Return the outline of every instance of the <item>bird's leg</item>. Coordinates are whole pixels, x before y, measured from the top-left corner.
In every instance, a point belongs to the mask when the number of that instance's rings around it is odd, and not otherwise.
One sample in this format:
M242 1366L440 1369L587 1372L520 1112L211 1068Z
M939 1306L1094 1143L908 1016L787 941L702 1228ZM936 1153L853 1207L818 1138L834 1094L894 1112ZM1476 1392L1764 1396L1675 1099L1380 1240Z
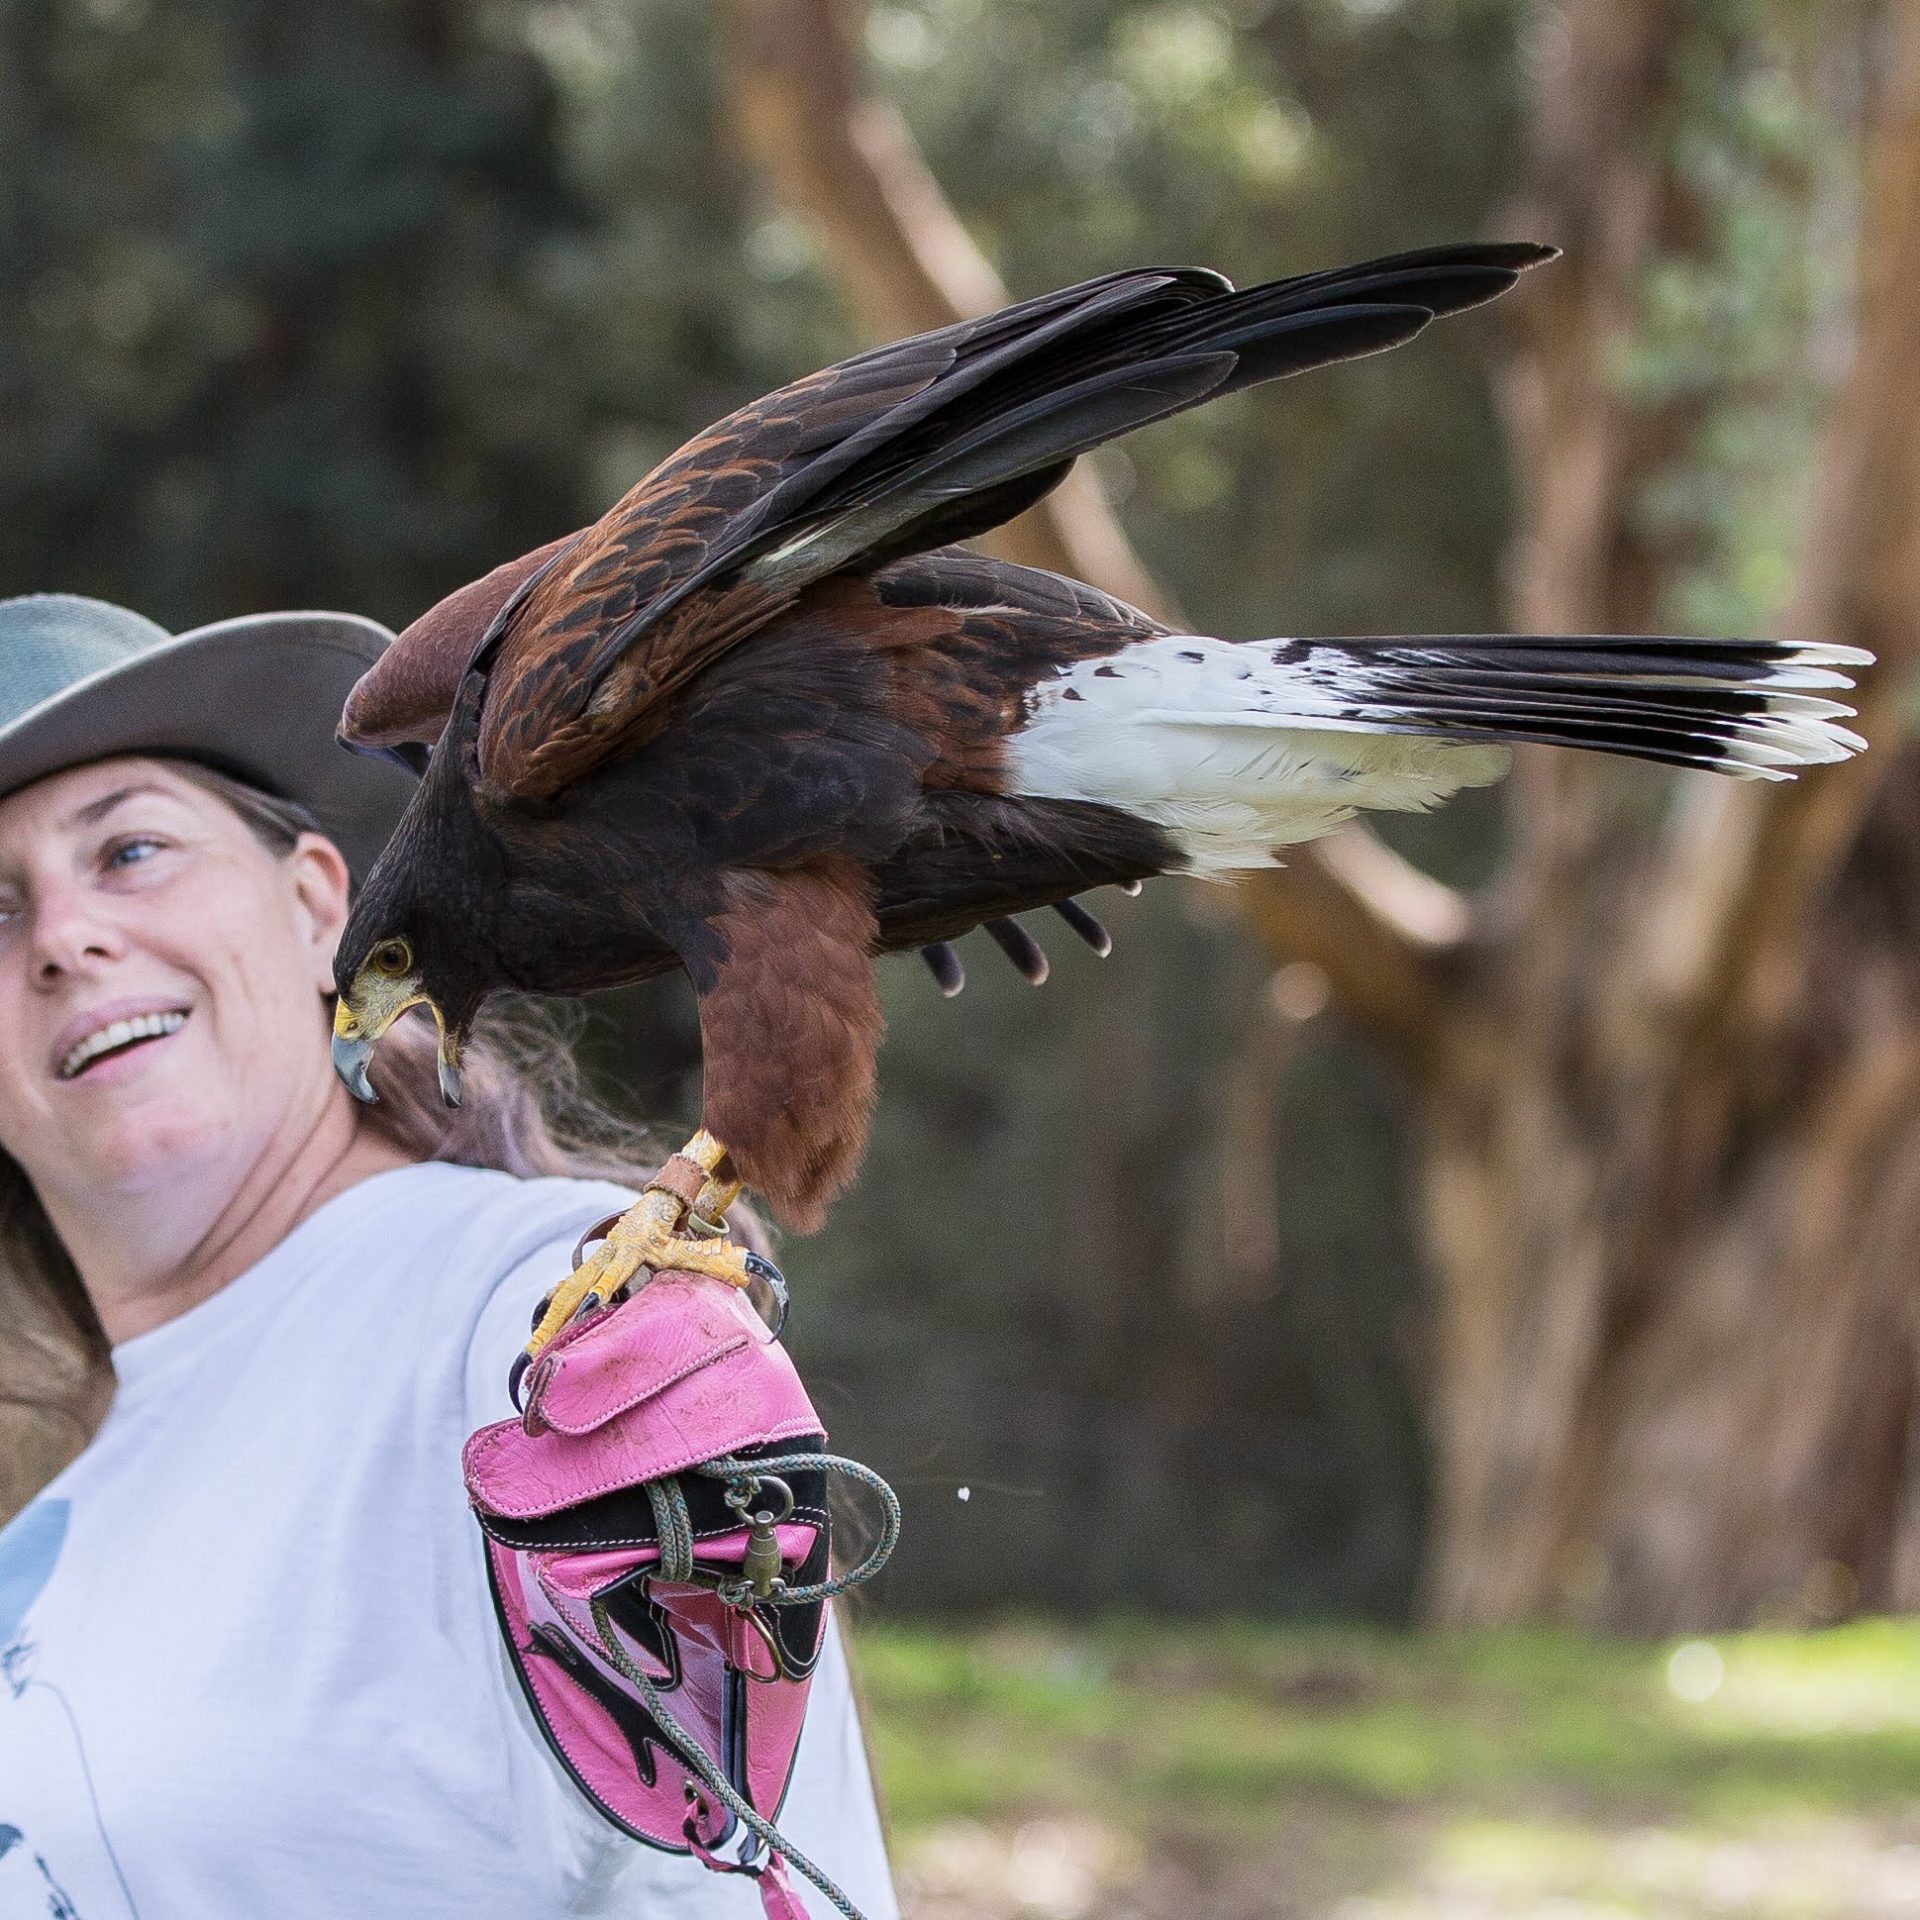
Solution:
M733 874L713 923L713 957L695 979L701 1018L705 1126L656 1174L634 1206L609 1224L590 1254L545 1302L512 1378L516 1389L531 1362L575 1315L610 1302L644 1269L705 1274L743 1289L759 1278L783 1290L772 1264L727 1240L721 1218L747 1178L785 1224L806 1231L818 1225L829 1195L850 1176L864 1142L881 1021L870 956L877 930L864 879L851 861L824 859L805 869Z
M742 1183L720 1170L728 1164L725 1145L702 1128L654 1177L635 1204L611 1223L594 1248L548 1298L525 1351L531 1359L589 1302L609 1303L642 1270L691 1272L745 1289L757 1273L754 1257L725 1237L724 1210L740 1195Z

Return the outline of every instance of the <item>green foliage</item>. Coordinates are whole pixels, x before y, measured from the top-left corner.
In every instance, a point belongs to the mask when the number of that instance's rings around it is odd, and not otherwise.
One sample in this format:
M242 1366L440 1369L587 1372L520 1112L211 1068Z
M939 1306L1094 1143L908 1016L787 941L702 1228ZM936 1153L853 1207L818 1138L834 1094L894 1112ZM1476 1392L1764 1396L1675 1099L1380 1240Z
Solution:
M0 16L0 166L11 187L0 211L0 398L9 424L0 459L0 582L8 590L55 583L121 597L176 623L261 606L337 601L396 617L577 512L569 448L578 402L556 376L553 321L538 292L540 255L572 216L551 164L555 95L538 66L462 6L290 8L243 0L152 7L146 0L19 0Z
M894 1628L863 1631L857 1653L882 1788L909 1868L971 1825L1009 1834L1089 1820L1144 1842L1147 1857L1205 1855L1221 1867L1283 1859L1294 1911L1324 1911L1366 1894L1369 1914L1537 1914L1557 1897L1574 1913L1723 1912L1729 1863L1787 1853L1797 1873L1766 1869L1738 1912L1840 1914L1900 1910L1861 1903L1841 1874L1865 1874L1913 1824L1920 1754L1920 1625L1872 1620L1816 1634L1747 1634L1680 1648L1540 1633L1421 1637L1228 1625L1202 1631L1120 1620L1074 1635L1029 1624L960 1635ZM1822 1848L1836 1861L1825 1884L1799 1881ZM1688 1663L1705 1660L1711 1688L1703 1698Z
M1644 409L1677 422L1680 445L1642 501L1641 524L1676 561L1669 616L1693 631L1762 632L1781 615L1797 567L1813 446L1847 325L1858 180L1845 99L1856 83L1829 22L1794 0L1717 0L1695 10L1674 78L1670 140L1677 177L1668 248L1646 278L1634 339L1618 369L1622 388Z
M806 235L728 150L713 12L696 0L417 0L302 8L277 0L8 0L0 32L0 593L55 586L116 596L176 624L273 604L339 604L403 622L451 586L599 512L682 437L739 402L859 345ZM977 941L968 997L948 1008L910 963L886 974L892 1028L874 1161L823 1241L793 1249L796 1343L838 1439L900 1480L913 1530L889 1590L892 1605L1191 1603L1186 1564L1212 1569L1207 1604L1288 1613L1403 1612L1413 1589L1423 1485L1408 1355L1418 1348L1418 1277L1401 1208L1397 1098L1331 1020L1314 1023L1278 1091L1277 1252L1269 1271L1236 1274L1220 1221L1222 1088L1260 1037L1266 982L1213 895L1169 887L1110 908L1120 948L1104 965L1055 936L1056 985L1032 995ZM1245 280L1493 230L1516 184L1518 0L878 0L869 51L961 213L1018 295L1131 261L1203 260ZM1506 485L1485 370L1498 322L1453 321L1402 352L1203 410L1133 439L1099 463L1135 540L1199 625L1234 635L1494 626ZM1748 36L1733 0L1703 10L1682 91L1688 179L1715 238L1702 267L1671 263L1647 289L1650 343L1620 374L1663 405L1712 394L1686 481L1647 510L1699 563L1691 617L1749 620L1773 589L1809 397L1777 372L1825 311L1826 284L1787 272L1838 174L1800 10L1780 5ZM697 1110L689 1002L666 986L616 1003L594 1059L666 1122ZM1392 832L1447 878L1482 878L1497 854L1484 799ZM1740 369L1739 406L1718 404L1726 366ZM1745 600L1700 599L1723 576Z
M1798 1807L1865 1812L1910 1803L1920 1772L1920 1625L1875 1620L1814 1634L1754 1633L1711 1642L1724 1676L1705 1701L1677 1697L1668 1677L1676 1643L1653 1646L1554 1633L1408 1636L1229 1624L1207 1630L1121 1620L1080 1635L1030 1624L957 1636L926 1629L866 1627L858 1656L891 1807L901 1826L1088 1804L1232 1823L1270 1818L1279 1796L1329 1792L1376 1805L1439 1799L1492 1812L1576 1795L1588 1810L1622 1818L1656 1805L1696 1820L1751 1817Z
M573 453L597 514L693 431L762 392L843 355L858 344L807 268L811 243L793 223L765 208L727 143L719 106L718 48L708 7L693 0L584 0L540 7L516 16L564 105L556 133L563 173L582 218L552 249L548 285L566 320L567 380L581 393L585 418Z
M1486 231L1512 188L1511 7L1418 1L1363 9L1329 0L1206 6L1174 0L898 0L873 12L870 45L950 197L1017 293L1132 261L1189 259L1220 267L1242 282ZM1207 629L1234 634L1470 627L1493 619L1502 467L1481 370L1490 333L1471 321L1447 326L1405 353L1187 415L1107 453L1101 469L1147 559Z

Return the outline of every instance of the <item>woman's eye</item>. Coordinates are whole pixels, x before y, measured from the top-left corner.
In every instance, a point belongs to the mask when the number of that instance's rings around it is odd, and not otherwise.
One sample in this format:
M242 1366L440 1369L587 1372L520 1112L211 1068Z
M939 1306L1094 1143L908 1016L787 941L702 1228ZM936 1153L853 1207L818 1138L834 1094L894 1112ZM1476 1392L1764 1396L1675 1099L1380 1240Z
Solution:
M108 852L107 865L111 867L127 867L142 861L159 848L160 842L151 838L136 838L118 843Z

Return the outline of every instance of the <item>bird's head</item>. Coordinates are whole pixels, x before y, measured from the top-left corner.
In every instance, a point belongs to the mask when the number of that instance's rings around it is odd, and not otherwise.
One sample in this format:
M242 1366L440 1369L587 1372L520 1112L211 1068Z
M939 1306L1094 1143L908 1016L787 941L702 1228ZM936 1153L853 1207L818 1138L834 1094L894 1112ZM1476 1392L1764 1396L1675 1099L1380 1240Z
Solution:
M349 1090L362 1102L376 1099L367 1071L377 1044L395 1020L415 1006L426 1006L438 1029L438 1074L442 1097L451 1108L460 1105L460 1053L473 1019L492 985L452 941L437 938L423 926L409 927L355 911L336 952L334 966L337 990L332 1043L333 1066Z

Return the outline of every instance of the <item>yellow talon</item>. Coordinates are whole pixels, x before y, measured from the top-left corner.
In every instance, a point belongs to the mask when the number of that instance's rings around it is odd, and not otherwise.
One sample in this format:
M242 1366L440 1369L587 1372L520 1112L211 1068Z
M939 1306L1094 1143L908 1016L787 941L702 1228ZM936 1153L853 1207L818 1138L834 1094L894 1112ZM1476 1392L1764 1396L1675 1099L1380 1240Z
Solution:
M666 1186L652 1186L612 1225L590 1255L553 1292L524 1352L529 1359L537 1355L592 1296L607 1303L642 1270L695 1272L746 1290L752 1278L745 1251L717 1233L682 1232L690 1214L695 1221L718 1224L742 1188L739 1182L715 1176L714 1170L725 1158L726 1148L703 1129L676 1155L707 1174L691 1206Z

